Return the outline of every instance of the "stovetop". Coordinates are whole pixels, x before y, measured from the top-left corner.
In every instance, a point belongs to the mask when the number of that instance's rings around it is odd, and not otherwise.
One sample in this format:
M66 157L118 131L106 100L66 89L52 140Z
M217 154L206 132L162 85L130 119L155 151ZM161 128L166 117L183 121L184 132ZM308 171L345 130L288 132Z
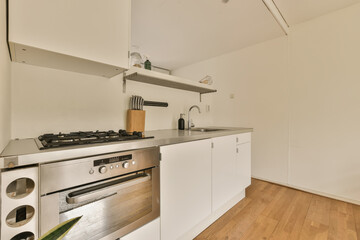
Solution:
M90 144L99 143L114 142L121 141L136 140L154 138L153 136L145 137L142 132L135 132L131 135L124 130L120 130L116 132L112 130L106 131L83 131L66 133L50 134L45 134L38 137L39 142L38 146L40 150L61 147L77 145Z

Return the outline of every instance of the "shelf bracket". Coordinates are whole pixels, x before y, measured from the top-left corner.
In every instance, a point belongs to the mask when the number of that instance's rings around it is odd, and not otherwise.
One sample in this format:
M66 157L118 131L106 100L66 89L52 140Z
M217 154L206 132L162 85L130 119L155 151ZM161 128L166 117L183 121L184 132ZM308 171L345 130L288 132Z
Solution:
M202 93L199 93L200 98L200 102L202 102Z
M123 80L123 93L126 93L126 77L124 73Z

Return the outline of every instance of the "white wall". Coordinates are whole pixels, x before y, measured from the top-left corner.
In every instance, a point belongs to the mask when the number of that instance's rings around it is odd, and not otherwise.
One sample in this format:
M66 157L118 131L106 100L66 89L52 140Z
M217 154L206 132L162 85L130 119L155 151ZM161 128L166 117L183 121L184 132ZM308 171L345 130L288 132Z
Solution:
M335 12L305 23L297 25L292 29L290 53L291 73L290 77L291 83L291 107L290 134L291 138L290 145L290 164L289 183L304 188L326 193L348 199L360 201L360 88L360 3L351 7Z
M214 84L218 91L217 93L212 95L212 115L215 125L224 126L253 127L252 170L253 175L287 184L288 175L287 171L288 149L288 84L286 80L287 52L287 39L283 37L247 48L228 54L176 70L173 73L181 76L200 79L207 74L214 78ZM234 99L230 99L230 94L234 94Z
M128 107L129 95L142 95L146 100L163 101L170 103L168 108L146 107L146 130L177 128L177 123L180 113L185 112L193 104L198 104L204 109L205 101L200 104L198 94L184 91L128 81L126 95L122 91L122 76L118 76L111 79L39 67L17 63L12 63L12 138L36 137L44 133L95 130L116 130L125 128L126 111ZM199 114L194 112L194 123L211 124L211 120L206 113Z
M8 142L10 138L10 62L6 39L6 1L0 1L0 153Z
M175 73L184 76L201 76L209 73L214 76L219 92L213 99L213 115L215 125L229 125L254 127L252 172L253 176L355 203L360 203L360 90L360 3L293 27L287 40L284 38L271 41L179 69ZM235 99L229 99L229 93L235 93Z
M108 79L14 63L12 67L12 138L35 137L46 132L113 129L124 128L125 116L129 95L138 94L149 100L166 101L170 104L169 108L147 108L146 130L175 128L179 113L185 112L191 104L200 104L204 111L206 103L211 106L211 112L199 114L194 111L194 122L198 125L239 126L252 127L256 130L253 135L253 176L258 177L346 200L360 203L360 154L358 137L360 132L360 85L359 81L360 75L360 31L358 25L360 21L360 3L353 6L293 27L290 36L273 40L176 70L176 74L198 80L208 74L213 76L218 93L203 96L205 102L199 103L199 94L143 84L129 82L127 95L122 93L122 76ZM2 89L8 89L8 63L4 60L1 65L6 71L1 71L2 97L1 113L2 143L7 140L9 133L9 122L6 118L9 114L7 91ZM229 99L232 92L236 98Z

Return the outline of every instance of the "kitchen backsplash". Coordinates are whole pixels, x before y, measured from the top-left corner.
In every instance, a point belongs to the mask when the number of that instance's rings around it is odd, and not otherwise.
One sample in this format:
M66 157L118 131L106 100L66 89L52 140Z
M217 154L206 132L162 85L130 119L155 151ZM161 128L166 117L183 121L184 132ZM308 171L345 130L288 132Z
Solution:
M196 104L200 106L202 110L201 114L193 112L192 117L196 126L207 126L213 124L211 112L205 112L205 105L211 104L212 99L211 95L204 95L201 104L199 100L199 94L180 90L127 81L127 94L122 92L122 74L111 79L39 67L17 63L12 63L12 94L11 98L12 112L12 138L20 138L35 137L44 133L77 131L82 130L97 130L124 129L126 125L126 112L130 95L141 95L146 100L169 102L169 107L165 108L153 107L145 107L146 113L146 130L171 129L176 129L180 113L186 113L190 106Z

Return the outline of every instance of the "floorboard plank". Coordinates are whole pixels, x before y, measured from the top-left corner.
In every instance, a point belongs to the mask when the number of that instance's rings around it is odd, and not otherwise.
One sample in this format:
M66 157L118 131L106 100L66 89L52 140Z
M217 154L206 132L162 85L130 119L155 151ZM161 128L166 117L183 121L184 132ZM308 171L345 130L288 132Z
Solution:
M327 198L319 196L314 195L311 201L307 216L303 225L299 240L311 240L309 239L318 240L324 240L328 239L329 224L330 214L331 200Z
M232 210L227 212L222 216L215 222L202 232L196 239L200 240L201 239L211 239L211 236L221 231L226 231L226 228L228 228L231 226L227 223L231 222L231 219L237 214L250 204L252 200L249 198L245 198L233 207Z
M246 191L246 197L195 238L197 240L223 240L247 240L251 239L272 240L360 240L360 206L335 200L263 181L252 179L252 185Z
M357 240L357 235L354 215L352 205L347 203L335 200L332 200L331 203L330 216L329 235L328 240L339 240L337 239L346 240Z
M353 209L354 217L356 226L357 234L357 239L360 240L360 206L358 205L352 205Z
M233 236L228 239L249 240L257 240L261 239L262 240L269 239L278 224L278 221L268 217L261 215L260 215L247 231L245 233L242 237L238 236Z
M273 195L273 199L271 202L262 213L264 216L280 221L283 216L290 207L292 202L294 199L297 191L289 188L281 188L279 192L274 196Z
M266 184L268 185L260 190L262 191L254 192L254 194L249 194L249 199L252 200L250 204L236 215L234 215L230 222L229 221L221 231L215 232L210 239L240 239L245 233L253 224L261 213L265 210L266 206L273 200L273 196L277 195L278 191L282 188L276 185L272 185Z
M299 239L303 224L307 215L310 204L313 195L302 192L297 191L293 201L290 204L290 206L280 221L276 229L269 239L274 240L295 240Z

